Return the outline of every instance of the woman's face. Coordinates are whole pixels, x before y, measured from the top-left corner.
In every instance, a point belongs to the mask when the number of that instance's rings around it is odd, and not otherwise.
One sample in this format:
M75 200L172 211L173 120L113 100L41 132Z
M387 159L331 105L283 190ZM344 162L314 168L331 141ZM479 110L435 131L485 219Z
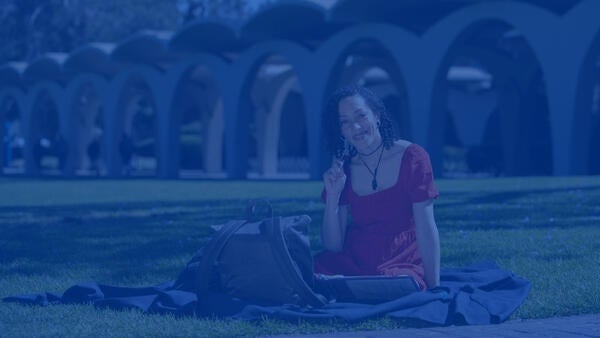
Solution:
M381 141L381 136L377 127L378 117L370 108L362 96L357 95L346 97L339 101L338 107L339 113L339 126L343 137L361 153L366 153L378 146Z

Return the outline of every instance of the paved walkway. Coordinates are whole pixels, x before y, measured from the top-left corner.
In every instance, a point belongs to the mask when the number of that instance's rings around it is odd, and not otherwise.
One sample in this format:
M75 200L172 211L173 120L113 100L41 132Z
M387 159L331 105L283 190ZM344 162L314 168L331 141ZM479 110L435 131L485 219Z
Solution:
M487 338L500 337L536 337L543 338L600 337L600 314L527 320L514 320L496 325L462 326L455 326L417 329L415 328L391 330L343 332L327 334L310 335L310 337L332 338L345 337L359 338L382 337L455 337L476 338L483 337ZM309 337L302 335L289 335L287 336L273 336L276 337Z

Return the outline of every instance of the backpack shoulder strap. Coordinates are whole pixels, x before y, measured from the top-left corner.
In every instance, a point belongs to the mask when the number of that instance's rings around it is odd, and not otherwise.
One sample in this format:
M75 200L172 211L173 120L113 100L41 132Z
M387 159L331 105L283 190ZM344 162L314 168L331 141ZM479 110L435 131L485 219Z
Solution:
M203 255L197 271L198 276L196 280L198 281L197 292L198 296L205 294L209 291L211 285L214 263L231 236L245 224L248 222L245 220L235 220L237 221L232 221L224 225L218 232L206 245L203 251Z
M314 306L323 306L326 302L325 298L313 292L313 291L304 280L296 267L287 247L284 236L284 229L285 225L282 226L281 221L281 217L274 217L271 223L270 236L272 243L272 247L274 250L274 256L282 272L291 285L298 293L299 298L299 303L308 304Z

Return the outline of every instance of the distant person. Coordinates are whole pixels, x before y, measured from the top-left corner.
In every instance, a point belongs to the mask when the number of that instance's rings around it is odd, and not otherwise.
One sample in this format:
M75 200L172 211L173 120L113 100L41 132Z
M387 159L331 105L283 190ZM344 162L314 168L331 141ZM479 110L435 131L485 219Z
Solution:
M396 137L391 120L381 99L368 89L361 86L349 86L337 90L329 100L322 119L325 142L334 157L332 165L323 175L324 187L322 195L325 202L322 232L322 240L325 251L316 255L314 262L315 273L331 275L410 275L422 289L437 287L440 281L440 258L439 237L433 211L433 200L439 195L433 180L433 173L429 157L426 151L418 145Z
M100 146L100 141L98 138L94 138L88 145L87 149L86 150L90 163L90 169L97 177L99 174L99 168Z
M37 142L34 143L32 149L33 155L33 159L37 169L42 169L43 165L43 160L45 156L49 154L51 145L51 142L45 137L40 137Z
M7 132L7 142L8 140L7 149L7 161L5 165L9 167L13 166L13 161L19 159L23 159L23 150L25 146L24 140L21 134L20 123L17 119L9 122Z
M5 124L5 129L3 143L5 150L5 162L3 165L4 167L8 167L11 165L12 159L12 151L13 135L11 135L11 130L12 130L10 121L6 121Z
M134 150L134 146L132 138L126 133L124 133L121 138L119 144L119 150L123 167L123 171L125 175L130 175L132 170L131 162L132 160Z
M90 171L97 176L101 175L100 174L100 167L101 143L101 138L103 133L102 129L96 126L92 131L92 139L88 145L86 149L86 153L87 153L90 164Z
M58 167L61 171L64 170L65 165L68 154L68 145L66 140L60 132L56 132L52 147L55 155L58 160Z

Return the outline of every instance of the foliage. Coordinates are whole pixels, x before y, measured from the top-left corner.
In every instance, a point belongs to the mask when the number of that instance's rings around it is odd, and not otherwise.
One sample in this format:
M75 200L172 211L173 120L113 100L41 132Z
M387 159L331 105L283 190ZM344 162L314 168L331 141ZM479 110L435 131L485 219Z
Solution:
M181 17L183 24L198 18L216 18L214 17L224 18L232 20L239 20L247 17L259 7L271 2L273 0L255 0L251 1L235 0L177 0L177 6L181 14Z
M246 17L255 11L260 6L273 0L250 1L242 0L131 0L124 1L113 0L0 0L0 64L9 61L30 61L46 52L69 52L86 42L116 42L140 30L177 30L179 26L195 18L224 18L235 20Z
M51 50L57 52L70 50L83 40L86 22L79 4L72 4L66 1L22 0L5 0L0 10L0 35L4 41L1 52L1 59L20 59L31 60L42 52Z
M110 42L119 40L142 29L177 29L178 14L172 1L159 1L137 0L120 1L88 0L4 0L5 4L0 11L0 35L6 43L0 46L0 60L30 61L42 54L48 52L68 52L87 42L95 41Z

